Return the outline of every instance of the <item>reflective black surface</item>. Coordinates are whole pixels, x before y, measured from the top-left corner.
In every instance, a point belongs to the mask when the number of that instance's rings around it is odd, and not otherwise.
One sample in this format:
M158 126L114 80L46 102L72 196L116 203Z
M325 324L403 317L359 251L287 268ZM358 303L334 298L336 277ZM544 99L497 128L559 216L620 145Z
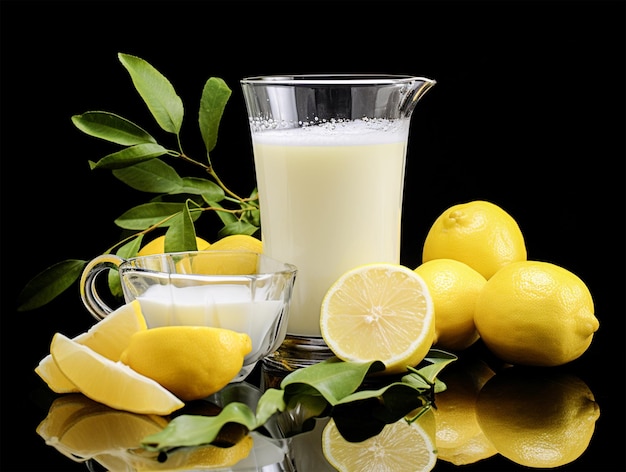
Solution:
M27 281L39 271L66 258L88 259L104 251L120 239L113 220L130 207L150 198L124 186L107 172L92 172L87 163L115 150L105 143L85 136L73 127L69 117L92 109L119 113L158 134L157 128L116 57L121 51L144 58L168 77L184 101L186 114L182 137L187 153L200 156L203 148L196 124L197 105L204 82L211 76L222 77L233 90L212 158L217 173L237 191L248 192L255 185L247 121L238 81L243 77L262 74L333 72L411 73L438 80L413 117L408 154L403 219L402 263L417 267L426 230L443 210L456 203L482 198L499 204L517 220L525 236L530 259L551 261L572 271L589 284L601 327L585 356L558 370L572 372L589 386L601 410L594 435L582 457L560 470L612 471L625 470L624 231L624 14L624 2L349 2L340 12L334 3L154 2L35 2L19 0L1 2L2 120L1 157L2 251L1 470L87 470L45 445L34 429L46 415L53 397L33 371L57 331L73 337L94 323L82 306L75 287L41 310L17 313L16 296ZM520 466L497 456L462 470L525 470ZM205 239L216 239L217 221L202 228ZM434 470L459 469L440 460ZM281 4L288 16L275 15Z

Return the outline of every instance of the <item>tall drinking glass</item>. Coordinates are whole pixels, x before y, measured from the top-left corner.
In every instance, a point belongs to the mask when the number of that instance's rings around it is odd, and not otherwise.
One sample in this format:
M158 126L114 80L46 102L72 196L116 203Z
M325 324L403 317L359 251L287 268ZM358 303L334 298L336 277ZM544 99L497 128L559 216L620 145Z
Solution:
M399 263L401 218L405 163L411 113L419 99L435 84L433 80L421 77L386 75L293 75L244 78L241 83L249 118L261 215L261 228L264 251L269 256L296 265L298 269L287 327L287 335L281 347L264 361L267 366L288 371L314 363L332 355L321 336L319 322L322 299L329 288L344 272L361 264L379 262Z

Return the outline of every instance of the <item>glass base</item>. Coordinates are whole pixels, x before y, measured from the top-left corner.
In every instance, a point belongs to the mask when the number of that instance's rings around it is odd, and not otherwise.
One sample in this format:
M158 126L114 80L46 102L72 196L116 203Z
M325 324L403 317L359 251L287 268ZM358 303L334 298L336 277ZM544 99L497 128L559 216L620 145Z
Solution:
M335 356L325 343L322 337L314 337L294 335L287 334L284 341L278 349L263 359L263 383L265 388L277 387L285 376L297 369L309 366L330 358Z

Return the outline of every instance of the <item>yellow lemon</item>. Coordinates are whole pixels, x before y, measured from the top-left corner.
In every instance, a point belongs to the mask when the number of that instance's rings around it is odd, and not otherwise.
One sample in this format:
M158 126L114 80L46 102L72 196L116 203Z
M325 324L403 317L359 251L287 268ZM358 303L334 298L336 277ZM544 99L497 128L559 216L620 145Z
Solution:
M383 263L376 263L356 267L343 274L329 289L322 302L320 317L321 334L328 347L342 360L360 362L379 360L386 365L385 373L396 373L405 372L408 366L414 366L421 362L432 345L435 333L435 318L432 299L424 280L413 271L402 265Z
M446 384L447 389L435 395L435 403L436 407L433 411L436 425L436 444L440 459L458 465L473 463L496 454L497 452L491 443L485 437L477 421L476 408L476 401L481 389L488 380L495 375L494 371L480 359L472 357L459 358L459 360L446 368L440 375L440 379Z
M252 274L256 272L257 266L257 255L263 253L263 246L261 240L249 235L238 234L226 236L213 243L210 247L208 252L198 255L193 259L191 269L193 273L200 274L230 275L247 274Z
M252 350L252 342L247 334L226 329L202 326L165 326L134 333L127 348L122 354L121 361L134 370L154 380L185 401L203 398L222 389L238 374L242 367L244 358Z
M142 256L161 254L165 253L165 235L162 235L145 244L138 252L137 255ZM199 237L196 237L196 242L197 250L205 250L210 247L210 243Z
M594 305L590 291L581 279L566 269L551 263L535 261L522 261L505 266L487 282L477 301L475 316L475 324L484 343L497 357L509 363L538 366L555 366L567 363L579 357L587 350L600 323L594 315Z
M513 367L500 372L489 380L480 392L477 401L477 419L484 433L501 455L523 466L538 468L554 468L570 463L579 457L589 445L600 411L593 394L581 379L563 372L543 371Z
M435 259L424 263L416 268L415 272L423 278L427 285L433 301L435 314L435 339L434 344L441 349L456 351L466 349L480 338L474 324L474 314L477 297L486 283L485 277L464 263L451 259Z
M258 265L259 253L246 251L229 251L215 250L211 249L195 256L191 262L191 272L195 274L216 275L243 275L256 273Z
M422 418L409 424L404 418L392 424L387 424L379 434L360 442L349 442L342 437L333 419L328 422L322 433L322 451L327 461L340 472L400 471L428 472L434 469L437 459L437 454L433 436L422 424Z
M211 250L242 251L249 251L259 253L263 253L263 245L261 240L252 236L243 234L237 234L235 235L228 235L214 242L210 248Z
M86 396L112 408L138 413L166 415L184 406L183 402L166 389L153 380L138 373L120 362L115 362L97 353L91 349L68 338L60 333L56 333L53 338L50 349L54 361L65 376Z
M476 270L488 279L501 268L512 262L526 260L527 252L523 235L516 221L505 210L490 202L478 200L455 205L445 210L435 221L427 234L423 248L422 261L426 262L435 259L449 258L463 262Z
M127 346L132 335L138 331L146 330L147 326L138 301L133 301L120 307L92 326L88 331L73 338L74 341L90 348L96 352L113 361L118 361L122 352ZM46 355L34 370L47 384L51 390L57 393L63 393L78 392L78 388L62 373L54 361L51 355Z

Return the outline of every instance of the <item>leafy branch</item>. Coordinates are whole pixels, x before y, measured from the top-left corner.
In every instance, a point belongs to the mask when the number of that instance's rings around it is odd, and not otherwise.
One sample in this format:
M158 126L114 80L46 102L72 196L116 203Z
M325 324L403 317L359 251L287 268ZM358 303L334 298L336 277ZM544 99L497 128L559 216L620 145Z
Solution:
M165 252L197 250L195 224L203 213L212 212L218 215L223 226L218 233L219 238L231 234L254 234L260 228L260 216L256 189L247 197L240 196L227 187L214 170L210 155L216 145L221 118L232 91L221 78L211 77L204 85L199 106L198 123L206 151L202 160L192 158L183 151L180 136L184 115L183 103L170 82L157 69L141 58L119 52L118 58L129 74L135 88L162 130L175 136L176 146L172 149L161 144L149 133L133 122L116 114L103 111L89 111L71 118L74 125L85 134L122 146L122 149L89 163L91 170L109 169L115 177L133 189L155 195L149 202L130 208L113 222L129 234L104 252L114 252L124 258L136 256L145 235L159 228L165 229ZM57 263L38 274L25 286L18 298L18 311L37 309L53 300L77 281L88 261L79 259L72 259ZM202 176L181 176L165 159L183 161L198 168ZM112 292L120 297L121 291L113 276L110 280Z
M363 388L365 377L376 378L375 374L385 369L381 361L361 363L345 362L335 357L292 372L283 379L279 389L269 388L261 395L254 413L245 403L235 402L227 404L217 416L181 415L175 418L161 431L144 438L143 445L146 449L164 452L180 447L209 444L216 439L222 427L230 423L237 423L252 431L260 428L275 415L281 423L281 430L286 438L304 431L307 420L317 417L332 416L339 431L346 440L354 442L362 441L379 433L385 425L405 418L407 422L415 421L430 408L434 406L434 394L447 389L444 383L437 379L439 372L446 366L457 359L455 355L432 348L418 369L412 369L398 381L386 384L374 390ZM285 419L280 416L298 410L297 422L291 417Z

